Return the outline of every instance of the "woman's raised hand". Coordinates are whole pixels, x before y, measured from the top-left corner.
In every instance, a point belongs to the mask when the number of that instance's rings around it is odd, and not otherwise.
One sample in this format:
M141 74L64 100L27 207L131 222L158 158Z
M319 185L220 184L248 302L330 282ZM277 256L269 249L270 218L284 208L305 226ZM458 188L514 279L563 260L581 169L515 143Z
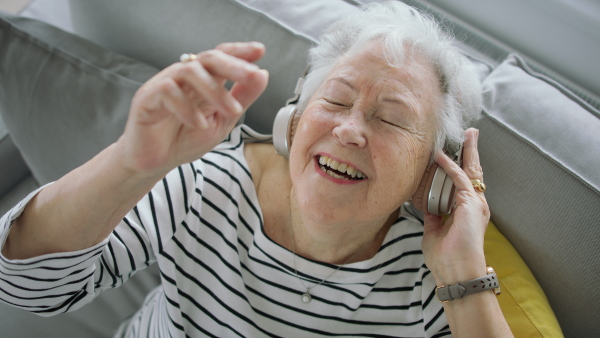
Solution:
M199 158L212 149L226 137L248 106L254 102L265 89L268 81L268 73L252 63L264 56L265 48L261 43L251 42L247 43L224 43L211 50L200 53L195 60L175 63L157 74L143 85L137 92L133 98L125 131L117 144L125 167L136 172L143 172L150 175L163 175L179 165ZM234 82L230 91L225 88L226 81Z

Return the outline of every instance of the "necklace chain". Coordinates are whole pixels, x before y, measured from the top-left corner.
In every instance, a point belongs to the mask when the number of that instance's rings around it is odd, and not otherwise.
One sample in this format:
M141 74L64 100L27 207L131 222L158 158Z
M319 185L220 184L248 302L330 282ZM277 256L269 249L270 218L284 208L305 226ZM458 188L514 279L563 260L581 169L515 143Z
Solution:
M297 269L295 247L295 236L293 226L291 226L292 238L292 247L294 268L294 272L296 277L302 285L306 290L304 294L302 294L301 299L303 303L308 303L312 300L312 296L310 293L311 290L319 286L325 282L329 278L347 264L360 253L366 249L367 245L356 252L348 259L341 265L318 283L316 285L308 287L304 283L302 279L298 274Z

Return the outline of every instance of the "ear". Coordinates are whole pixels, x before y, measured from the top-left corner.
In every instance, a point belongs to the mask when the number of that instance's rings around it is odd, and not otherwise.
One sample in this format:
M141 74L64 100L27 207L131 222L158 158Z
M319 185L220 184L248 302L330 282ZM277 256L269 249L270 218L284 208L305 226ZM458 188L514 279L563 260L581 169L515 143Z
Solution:
M432 183L434 175L438 166L438 163L431 163L426 169L424 173L420 183L416 191L412 197L412 204L418 209L422 211L426 211L428 203L428 195L431 188Z
M290 120L289 131L288 130L289 140L290 140L288 150L292 151L291 150L291 145L293 141L294 136L296 132L297 128L301 115L299 114L297 109L295 109Z

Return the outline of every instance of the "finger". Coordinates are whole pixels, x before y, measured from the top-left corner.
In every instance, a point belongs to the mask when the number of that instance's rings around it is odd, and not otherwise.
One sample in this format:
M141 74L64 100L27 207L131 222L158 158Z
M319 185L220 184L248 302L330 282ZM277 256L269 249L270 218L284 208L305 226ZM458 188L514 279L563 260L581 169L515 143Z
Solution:
M258 71L259 67L252 63L245 60L218 50L211 50L199 54L198 60L205 69L213 76L230 80L236 82L245 82L250 75Z
M243 113L243 108L239 102L232 96L222 84L222 79L213 77L200 63L195 61L183 63L177 68L173 77L181 86L186 86L199 95L193 95L212 104L220 110L233 117L238 117Z
M438 151L436 157L436 161L441 168L445 171L452 180L454 184L458 190L466 190L474 193L474 189L467 174L453 161L445 154L441 151Z
M267 86L269 75L268 71L263 69L249 76L248 80L245 82L239 82L235 83L231 90L231 93L235 98L242 106L244 110L248 108L263 92Z
M186 96L186 94L178 84L171 79L167 78L157 84L150 90L141 91L141 95L138 99L143 110L148 113L163 108L169 113L173 115L183 123L192 127L197 127L206 128L208 124L204 125L201 121L196 118L195 109L192 103ZM144 122L151 123L157 122L154 120L161 117L147 115Z
M260 59L265 53L265 47L262 43L258 42L235 42L231 43L223 43L218 45L215 49L221 51L225 53L245 60L249 62L254 62Z
M478 190L476 191L470 179L462 168L461 168L445 154L441 151L438 151L436 155L436 161L444 170L452 180L456 188L456 192L455 197L457 205L459 204L459 199L470 199L469 196L473 197L477 196L476 200L483 202L481 205L484 216L489 218L489 209L487 205L486 199L484 194Z
M466 138L463 147L463 169L469 179L478 179L483 180L483 172L481 167L480 162L477 144L479 133L478 129L470 128L465 133Z
M202 114L198 114L193 103L187 97L185 92L174 82L168 82L168 95L163 96L163 104L165 108L179 119L183 123L191 127L198 127L204 130L208 128L208 123Z

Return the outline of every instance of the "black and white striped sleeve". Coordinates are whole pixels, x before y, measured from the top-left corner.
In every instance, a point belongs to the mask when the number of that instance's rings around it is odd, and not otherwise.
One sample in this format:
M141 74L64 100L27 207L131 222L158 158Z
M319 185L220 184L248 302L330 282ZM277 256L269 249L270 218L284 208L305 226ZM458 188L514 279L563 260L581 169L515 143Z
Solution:
M101 249L107 241L106 240L88 249L70 253L50 254L34 258L21 260L8 260L5 256L0 256L0 300L4 302L44 316L68 311L81 306L81 300L94 293L93 279L96 262L101 253ZM45 187L42 187L32 193L12 209L0 219L0 242L3 248L11 226L22 212L29 201Z
M32 312L44 316L49 316L77 309L90 302L104 290L120 286L137 271L150 265L156 261L156 255L160 250L162 240L170 238L177 222L181 222L189 209L189 196L193 193L196 175L192 164L187 164L175 169L156 185L126 216L109 237L91 248L74 252L50 254L24 260L10 260L0 255L0 301ZM12 224L22 212L27 204L42 188L40 188L25 199L0 219L0 244L4 245Z

